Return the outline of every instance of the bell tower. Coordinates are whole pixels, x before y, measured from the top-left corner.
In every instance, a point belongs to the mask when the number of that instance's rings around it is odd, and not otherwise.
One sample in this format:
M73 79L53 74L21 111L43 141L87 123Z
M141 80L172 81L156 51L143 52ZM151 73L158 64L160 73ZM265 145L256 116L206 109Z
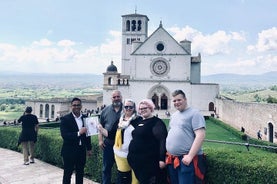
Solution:
M125 75L129 75L130 73L130 55L132 52L132 48L133 42L138 42L142 43L143 42L147 39L148 35L148 24L149 18L145 15L137 14L136 11L134 14L122 15L122 64L121 62L122 70L122 74Z

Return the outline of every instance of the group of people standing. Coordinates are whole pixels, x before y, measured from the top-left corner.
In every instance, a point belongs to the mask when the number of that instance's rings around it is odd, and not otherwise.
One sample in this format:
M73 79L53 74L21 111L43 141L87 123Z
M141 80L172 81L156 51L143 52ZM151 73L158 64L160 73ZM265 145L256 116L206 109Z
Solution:
M99 132L98 136L99 146L103 154L102 179L102 184L111 184L112 168L115 162L117 167L117 184L159 184L169 182L172 184L185 184L202 183L204 176L203 166L204 160L203 151L201 147L205 137L205 120L198 110L188 106L185 93L181 90L177 90L172 93L173 104L177 111L171 116L168 128L162 120L153 114L155 107L154 103L149 99L141 100L136 107L135 102L131 99L123 99L120 91L116 90L112 92L112 103L104 108L100 115L98 128ZM71 112L61 118L60 130L63 141L61 152L64 165L63 184L70 184L74 169L76 174L75 184L83 184L84 169L86 161L86 155L90 156L92 152L91 138L86 135L87 129L84 125L84 119L86 116L81 113L82 103L79 98L73 98L71 102ZM164 173L169 176L164 178Z
M198 110L188 106L185 93L181 90L174 91L172 95L174 105L177 111L171 117L168 129L163 121L158 117L153 115L155 106L151 99L145 99L139 102L137 109L135 102L131 99L122 100L121 92L116 90L112 94L112 104L106 107L102 112L100 116L99 133L99 146L103 151L102 184L111 184L111 171L114 163L116 163L117 169L117 184L158 184L170 182L172 184L190 184L203 182L205 172L203 151L201 147L205 137L205 120ZM168 173L168 178L164 177L163 173Z

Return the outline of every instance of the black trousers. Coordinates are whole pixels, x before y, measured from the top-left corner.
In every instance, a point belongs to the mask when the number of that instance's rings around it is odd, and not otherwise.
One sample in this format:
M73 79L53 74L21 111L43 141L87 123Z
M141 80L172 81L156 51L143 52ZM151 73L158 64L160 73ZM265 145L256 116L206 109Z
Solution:
M75 183L78 184L83 184L84 169L86 161L86 150L84 149L79 149L77 152L77 154L73 156L72 155L68 156L68 155L63 156L64 169L63 178L63 184L70 184L71 182L71 177L73 173L74 169L76 174Z
M132 180L132 176L131 171L124 172L118 171L117 172L117 184L131 184Z

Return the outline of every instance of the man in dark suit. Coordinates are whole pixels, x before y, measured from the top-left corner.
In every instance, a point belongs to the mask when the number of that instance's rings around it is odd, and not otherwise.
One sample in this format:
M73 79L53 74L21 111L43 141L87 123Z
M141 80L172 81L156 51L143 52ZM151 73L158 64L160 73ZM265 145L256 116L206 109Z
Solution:
M81 113L82 104L80 98L73 98L71 104L72 112L68 114L61 118L60 131L63 139L63 143L61 151L61 154L63 158L64 167L63 180L63 184L70 184L73 171L74 169L76 172L76 184L83 184L84 169L86 161L86 157L87 151L89 156L91 155L91 151L92 147L91 142L91 137L86 135L87 129L84 125L84 117Z

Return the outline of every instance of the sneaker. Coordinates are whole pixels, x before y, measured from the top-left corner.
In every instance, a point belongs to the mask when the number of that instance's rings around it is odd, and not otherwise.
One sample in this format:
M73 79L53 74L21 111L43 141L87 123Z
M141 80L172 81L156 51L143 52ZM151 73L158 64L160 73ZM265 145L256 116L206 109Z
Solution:
M29 162L24 162L24 165L29 165Z
M34 159L30 159L30 163L33 164L31 163L35 163Z

